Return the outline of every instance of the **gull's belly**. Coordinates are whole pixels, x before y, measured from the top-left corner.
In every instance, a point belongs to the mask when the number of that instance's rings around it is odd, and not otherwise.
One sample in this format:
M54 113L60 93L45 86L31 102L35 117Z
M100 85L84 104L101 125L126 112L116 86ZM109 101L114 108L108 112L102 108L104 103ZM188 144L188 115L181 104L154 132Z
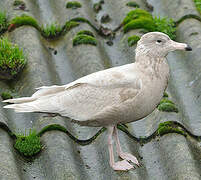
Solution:
M160 101L163 96L164 91L166 87L167 83L158 83L158 81L151 81L151 83L147 84L145 89L142 88L141 92L135 97L127 101L120 106L115 108L115 111L109 116L104 116L101 118L91 120L82 122L81 121L80 125L95 126L103 126L114 125L120 123L124 123L133 122L141 119L147 116L148 115L156 108Z
M136 121L145 117L151 113L156 108L160 101L163 96L167 83L168 82L159 83L158 81L154 81L147 86L146 85L146 89L142 89L141 93L136 96L132 101L127 103L127 112L122 112L122 116L123 114L124 116L120 117L123 119L119 119L119 122L124 122L124 123Z

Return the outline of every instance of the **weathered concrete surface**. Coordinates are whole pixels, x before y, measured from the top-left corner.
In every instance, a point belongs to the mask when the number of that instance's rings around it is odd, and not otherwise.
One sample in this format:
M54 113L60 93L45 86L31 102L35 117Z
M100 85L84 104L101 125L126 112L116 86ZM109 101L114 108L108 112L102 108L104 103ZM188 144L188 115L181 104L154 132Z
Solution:
M158 16L166 16L172 18L176 21L177 21L183 17L183 16L188 15L195 15L200 16L200 15L197 11L194 3L193 0L167 0L169 1L163 0L159 0L161 1L155 0L148 0L148 2L154 6L154 14Z
M12 146L13 144L13 142L8 135L7 132L6 132L1 129L0 130L0 155L1 153L0 160L0 179L5 180L16 180L14 179L20 180L21 178L20 174L18 170L18 163L16 162L15 155L16 155Z
M30 180L34 179L41 180L89 179L93 180L114 179L158 180L175 179L181 180L186 179L194 180L201 179L201 160L200 156L201 150L201 145L199 141L176 134L168 134L158 139L154 139L150 142L142 146L122 132L119 133L123 150L135 154L143 166L127 172L115 172L109 167L107 143L107 132L102 133L98 138L89 145L83 146L77 144L64 133L57 131L46 132L42 137L43 150L33 161L29 162L16 153L13 147L13 141L4 130L0 130L0 179L21 179ZM126 34L120 31L117 31L113 46L109 46L105 43L109 40L100 36L87 24L81 23L80 25L69 32L69 33L55 41L48 41L43 38L38 31L31 27L23 26L8 34L9 39L23 48L27 56L28 63L21 75L17 80L8 85L4 82L0 82L0 92L13 89L18 96L29 96L35 91L34 88L45 85L60 84L66 84L80 77L105 68L133 62L135 53L135 46L129 48L127 42L127 38L132 35L141 35L140 30L133 30ZM201 113L201 102L200 93L201 85L200 81L201 73L200 45L201 39L201 26L199 21L192 19L187 19L177 26L177 41L185 42L192 46L193 52L178 52L172 53L167 57L171 70L171 77L168 89L169 98L173 100L179 109L179 113L167 113L156 110L148 117L142 120L128 125L129 132L137 136L149 136L156 130L159 123L170 120L178 121L186 126L189 130L195 134L200 135L201 125L200 117ZM36 18L40 24L49 24L55 21L62 25L68 20L75 17L84 17L89 19L94 25L99 26L101 16L106 13L110 15L111 21L103 26L114 29L120 24L125 16L133 8L125 6L128 0L114 1L110 0L105 2L102 6L102 10L97 13L93 12L93 4L99 1L79 1L83 7L75 10L65 8L66 1L62 0L54 1L32 0L25 3L30 11L26 13ZM47 125L52 124L59 124L65 127L76 137L80 139L87 139L93 136L100 128L81 127L76 124L71 123L68 118L54 117L55 118L45 117L41 114L25 113L17 114L11 111L1 109L4 103L0 103L0 121L6 123L14 132L23 131L34 127L38 131ZM199 15L194 6L192 0L178 1L166 1L148 0L154 7L154 14L171 17L177 21L183 16L189 14ZM98 46L82 45L73 47L72 42L73 37L81 30L91 30L95 35L98 42ZM12 1L1 0L0 7L7 10L10 18L23 13L23 11L13 10ZM143 10L147 8L143 1L136 1ZM57 51L56 55L48 48L52 48Z

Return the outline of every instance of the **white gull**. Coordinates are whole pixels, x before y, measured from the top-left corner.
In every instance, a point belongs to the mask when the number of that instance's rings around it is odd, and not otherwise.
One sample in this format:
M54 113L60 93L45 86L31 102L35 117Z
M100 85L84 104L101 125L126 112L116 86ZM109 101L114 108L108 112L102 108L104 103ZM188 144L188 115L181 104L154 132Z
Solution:
M117 123L127 123L139 120L147 116L156 108L162 97L168 83L169 73L169 68L165 58L168 52L176 50L192 50L187 44L175 42L166 35L159 32L151 32L142 36L140 40L138 41L136 51L135 63L125 65L104 70L90 74L66 85L58 86L45 86L41 87L30 97L5 100L4 102L15 103L15 104L4 106L4 108L13 108L17 112L33 112L56 113L75 120L78 124L86 126L103 126L108 128L108 144L110 159L110 166L115 170L128 170L133 168L134 166L129 163L130 161L138 165L139 164L135 156L124 152L121 149L117 129ZM117 154L124 160L116 162L114 160L112 140L113 134L116 142Z

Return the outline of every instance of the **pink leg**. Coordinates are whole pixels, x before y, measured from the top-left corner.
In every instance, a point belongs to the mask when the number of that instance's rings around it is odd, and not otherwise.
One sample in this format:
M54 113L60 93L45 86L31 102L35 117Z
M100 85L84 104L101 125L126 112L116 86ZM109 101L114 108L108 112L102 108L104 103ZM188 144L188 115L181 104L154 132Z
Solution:
M124 153L121 148L120 143L118 136L118 130L116 126L114 128L114 135L116 143L117 153L119 156L120 157L125 160L130 161L138 165L139 167L139 163L136 157L131 154L127 153Z
M108 129L108 145L110 160L110 166L115 170L121 170L123 171L128 170L134 168L132 165L127 162L127 160L126 160L115 162L114 161L113 146L112 139L114 128L114 126L109 126Z

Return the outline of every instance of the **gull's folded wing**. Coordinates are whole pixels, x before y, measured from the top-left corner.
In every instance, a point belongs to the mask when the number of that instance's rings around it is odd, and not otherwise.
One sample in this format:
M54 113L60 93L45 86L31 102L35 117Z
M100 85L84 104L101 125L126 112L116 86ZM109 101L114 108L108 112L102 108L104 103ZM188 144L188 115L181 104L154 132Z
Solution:
M5 102L16 102L20 104L5 105L5 108L12 108L19 112L44 112L57 113L71 118L76 120L81 121L87 120L95 116L100 113L104 113L104 109L107 109L114 106L120 106L124 102L135 97L140 91L141 87L141 80L136 78L135 76L128 75L124 73L116 71L111 71L108 73L96 74L90 74L94 77L86 77L64 86L58 86L42 87L35 93L30 97L30 101L20 101L21 98L18 99L8 100Z

